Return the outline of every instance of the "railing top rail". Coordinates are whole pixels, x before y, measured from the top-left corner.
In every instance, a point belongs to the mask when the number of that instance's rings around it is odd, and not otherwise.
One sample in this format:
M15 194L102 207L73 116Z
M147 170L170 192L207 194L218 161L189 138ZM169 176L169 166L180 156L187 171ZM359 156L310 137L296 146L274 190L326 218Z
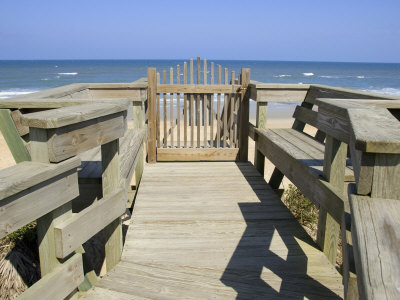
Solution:
M64 107L52 110L48 110L34 113L26 114L21 117L21 123L26 126L38 128L57 128L73 124L78 123L112 114L127 110L130 104L130 100L121 100L111 103L107 102L99 103L93 103L77 105L68 107Z
M32 108L45 109L58 108L67 107L85 104L102 103L108 103L112 104L117 103L120 101L125 101L134 102L130 99L122 98L105 98L99 99L79 98L75 99L41 98L28 98L26 99L0 99L0 109L28 109Z

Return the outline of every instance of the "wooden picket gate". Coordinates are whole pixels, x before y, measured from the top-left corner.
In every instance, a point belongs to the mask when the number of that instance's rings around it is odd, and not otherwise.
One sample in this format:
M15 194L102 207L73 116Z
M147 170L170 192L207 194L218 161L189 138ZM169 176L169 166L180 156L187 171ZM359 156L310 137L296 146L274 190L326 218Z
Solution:
M228 69L225 67L223 75L221 65L217 69L217 78L214 77L214 63L210 62L210 71L208 72L207 59L203 60L202 77L200 57L197 57L197 75L194 79L193 59L190 60L189 71L186 61L183 66L183 75L179 65L174 69L170 68L169 77L164 69L162 74L156 72L156 69L149 68L148 72L149 128L149 162L162 161L224 161L247 160L247 144L249 109L248 97L246 93L247 87L250 80L249 69L243 69L236 79L235 70L231 72L229 80Z

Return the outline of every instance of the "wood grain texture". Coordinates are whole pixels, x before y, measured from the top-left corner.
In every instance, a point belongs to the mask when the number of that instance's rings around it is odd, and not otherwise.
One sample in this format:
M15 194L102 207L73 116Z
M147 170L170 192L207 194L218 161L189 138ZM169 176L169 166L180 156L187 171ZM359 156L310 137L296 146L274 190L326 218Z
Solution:
M241 71L242 88L245 90L242 93L240 107L240 122L239 127L239 150L240 148L239 159L241 161L248 161L248 133L249 111L249 100L250 94L248 90L247 92L247 87L250 82L250 69L244 69L244 67Z
M102 164L103 173L102 176L102 184L103 198L120 188L120 176L119 153L119 144L118 139L101 146ZM106 241L105 250L105 259L107 272L113 268L120 260L123 245L122 238L122 228L121 219L119 216L104 229L104 236Z
M267 127L267 102L257 102L256 111L256 127L260 129L266 129ZM253 139L255 142L254 163L254 165L259 172L263 175L264 174L265 162L265 156L261 153L258 150L258 143L257 134L253 135Z
M19 132L11 116L11 111L8 109L0 109L0 129L3 136L11 152L16 163L26 161L30 161L31 159L30 155L28 151L25 146L25 144L23 140L20 136Z
M66 159L96 147L117 139L123 136L127 128L126 111L123 111L118 113L90 120L84 122L55 129L50 129L47 134L48 138L48 142L47 145L49 158L51 162L58 162ZM31 144L35 140L31 135Z
M157 160L160 161L235 161L238 156L238 148L224 148L220 149L214 148L187 148L165 149L161 148L157 150Z
M41 181L37 183L22 182L20 187L18 184L18 190L24 187L22 191L2 199L0 202L0 239L21 227L39 218L71 201L79 195L78 184L78 179L76 170L69 170L47 179L41 179L48 177L44 174L37 173L38 178L33 182ZM18 176L21 177L31 171L34 173L31 168L19 168ZM8 180L13 180L11 175ZM53 195L59 195L56 197Z
M153 164L156 160L156 114L155 116L156 108L156 91L157 87L156 70L153 68L149 68L148 71L148 129L148 146L147 150L148 154L148 162Z
M0 200L2 200L23 191L40 183L51 179L59 175L75 169L80 165L80 160L77 158L73 158L57 164L48 164L37 162L23 162L8 168L0 170Z
M54 269L54 271L44 276L37 282L17 298L20 299L27 299L25 300L36 299L50 300L57 299L65 299L84 280L83 271L82 254L76 254L63 264Z
M258 134L259 150L263 154L292 182L313 202L318 206L324 207L339 224L342 220L344 195L341 191L320 178L320 171L312 166L321 164L321 161L314 159L310 154L313 150L310 146L308 149L300 148L296 144L292 142L293 136L287 129L272 129L266 130L256 129Z
M351 194L350 200L352 219L352 234L355 258L360 299L398 299L400 296L398 285L400 265L400 260L398 247L400 239L398 231L400 224L400 204L399 200L391 199L373 198Z
M73 106L27 114L24 114L21 118L22 125L38 128L52 129L75 124L122 112L127 110L129 106L129 101L120 100L112 103L105 103L85 104Z
M100 280L97 287L83 297L87 299L111 299L121 297L128 299L225 299L285 298L339 299L343 294L340 275L325 257L252 165L248 163L222 162L183 163L160 163L146 167L133 213L133 223L129 227L121 263L112 271ZM155 190L154 182L159 182Z
M57 258L64 258L113 221L122 215L126 211L127 193L126 189L118 189L93 204L55 227L56 252ZM85 227L85 231L81 229Z

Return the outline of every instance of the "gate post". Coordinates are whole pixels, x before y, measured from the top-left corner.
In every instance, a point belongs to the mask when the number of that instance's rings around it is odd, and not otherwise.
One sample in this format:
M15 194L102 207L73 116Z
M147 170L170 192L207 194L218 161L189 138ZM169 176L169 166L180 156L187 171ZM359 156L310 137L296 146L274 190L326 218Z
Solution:
M246 68L242 68L241 73L241 78L242 98L240 106L239 133L239 161L248 162L248 145L249 123L249 96L250 94L247 89L248 85L250 82L250 69Z
M156 163L156 94L157 90L156 69L154 68L148 68L148 151L148 163Z

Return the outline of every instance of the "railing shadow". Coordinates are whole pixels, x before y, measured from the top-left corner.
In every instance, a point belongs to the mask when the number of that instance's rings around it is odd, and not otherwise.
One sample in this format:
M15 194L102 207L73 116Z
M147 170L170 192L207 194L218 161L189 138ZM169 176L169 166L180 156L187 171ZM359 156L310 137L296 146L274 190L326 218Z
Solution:
M220 280L227 286L232 287L238 294L236 299L255 299L259 298L298 299L341 299L337 294L317 281L308 274L309 259L302 247L316 247L316 245L296 220L289 215L285 217L285 209L290 213L278 197L266 198L258 182L256 187L250 177L243 172L244 166L238 163L238 167L261 202L239 203L240 209L246 222L247 226ZM260 214L256 212L266 211L266 207L271 208L271 213ZM277 238L282 241L272 243ZM279 212L275 209L279 207Z

